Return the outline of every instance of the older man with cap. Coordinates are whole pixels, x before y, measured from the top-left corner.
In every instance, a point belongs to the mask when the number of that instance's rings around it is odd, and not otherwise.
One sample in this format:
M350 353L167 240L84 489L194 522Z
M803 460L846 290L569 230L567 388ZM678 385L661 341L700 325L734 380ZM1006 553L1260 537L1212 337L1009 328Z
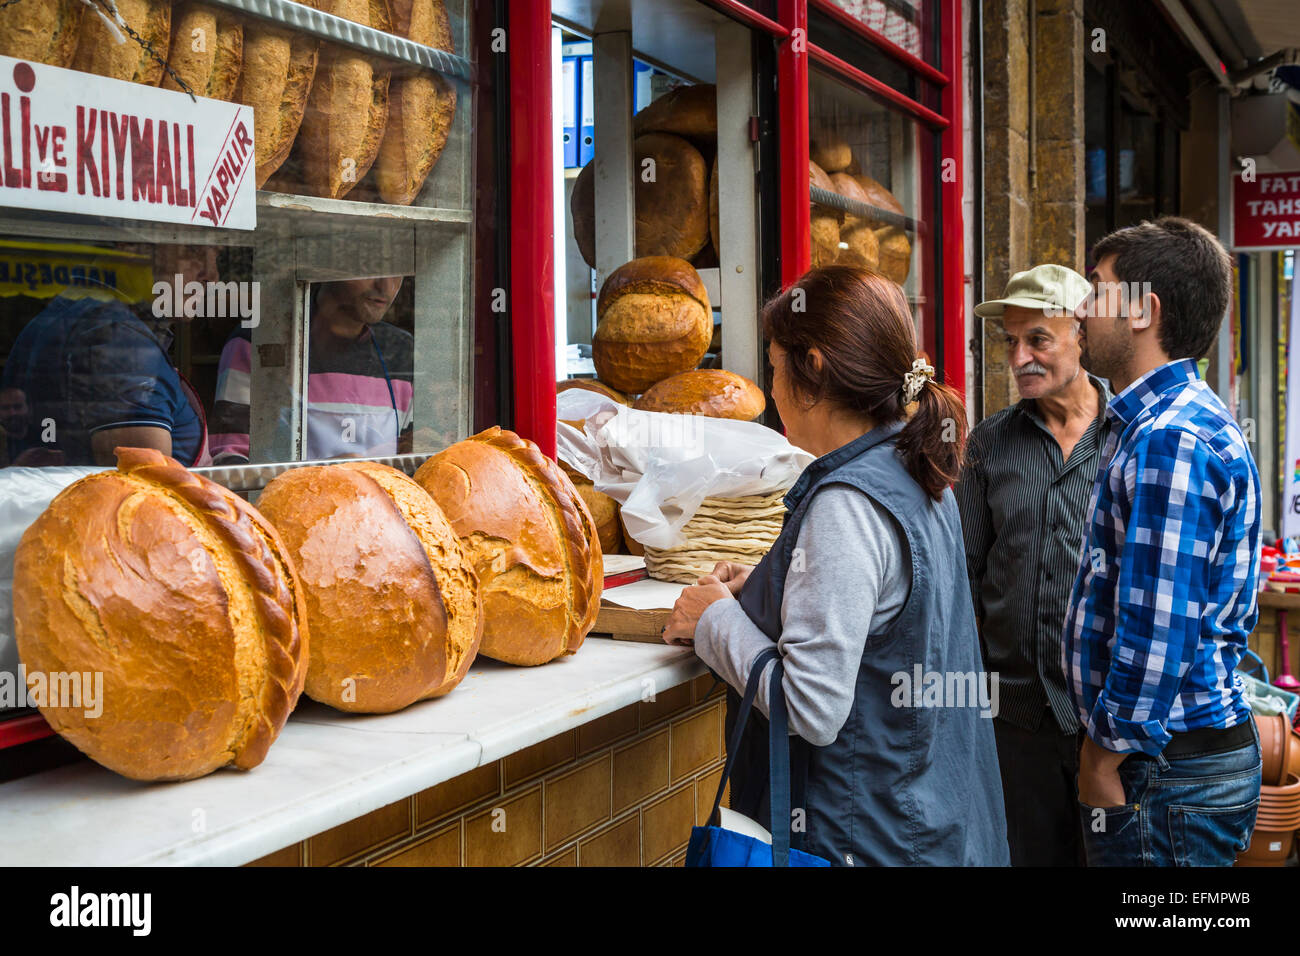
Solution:
M967 566L987 670L999 675L1000 706L994 722L1004 793L1012 865L1025 866L1073 866L1083 864L1076 782L1078 768L1077 719L1061 668L1061 632L1079 554L1088 503L1104 443L1105 409L1110 396L1107 386L1081 369L1080 325L1072 312L1091 291L1087 279L1068 268L1043 264L1013 276L1002 298L977 305L976 314L999 322L1021 400L981 422L969 435L967 462L955 491L962 517Z

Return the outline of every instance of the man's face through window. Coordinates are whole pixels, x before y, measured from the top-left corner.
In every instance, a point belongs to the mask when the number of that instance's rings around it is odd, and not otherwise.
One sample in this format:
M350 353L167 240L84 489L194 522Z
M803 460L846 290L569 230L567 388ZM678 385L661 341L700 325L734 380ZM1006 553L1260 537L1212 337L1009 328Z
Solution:
M25 433L29 423L29 411L25 395L21 389L15 388L0 389L0 426L8 436L17 438L22 437Z
M378 324L388 312L402 284L403 276L390 276L332 282L322 287L320 307L329 307L368 326Z

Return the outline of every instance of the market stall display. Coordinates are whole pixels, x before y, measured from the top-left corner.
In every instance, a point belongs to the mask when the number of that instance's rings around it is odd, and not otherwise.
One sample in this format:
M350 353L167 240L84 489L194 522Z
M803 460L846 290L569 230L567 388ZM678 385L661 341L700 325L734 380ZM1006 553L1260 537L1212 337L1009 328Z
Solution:
M19 655L30 674L96 676L92 701L87 687L73 700L48 700L39 707L52 728L93 760L125 776L140 780L181 780L202 776L226 765L248 770L262 762L297 701L305 682L309 641L305 595L280 535L251 504L158 452L144 449L119 449L117 469L92 474L63 490L24 534L14 557L14 615Z
M479 647L484 624L478 580L469 557L447 519L427 491L400 471L375 462L349 462L290 470L272 481L258 499L259 509L279 531L296 566L305 596L312 639L305 691L309 697L340 710L364 713L387 713L449 692L465 677Z
M766 406L766 399L761 389L750 380L735 373L720 369L698 369L681 373L662 380L651 387L635 401L634 408L645 411L698 415L752 421L762 414Z
M668 376L695 368L706 352L713 330L712 316L706 289L695 269L683 259L669 256L650 256L634 259L613 272L602 287L597 304L597 328L593 337L592 355L599 378L622 391L639 394Z
M557 464L540 453L536 445L507 430L494 427L435 454L416 471L415 479L432 495L467 548L479 577L486 620L480 654L516 665L538 665L577 651L595 620L603 578L601 545L596 525L580 495Z

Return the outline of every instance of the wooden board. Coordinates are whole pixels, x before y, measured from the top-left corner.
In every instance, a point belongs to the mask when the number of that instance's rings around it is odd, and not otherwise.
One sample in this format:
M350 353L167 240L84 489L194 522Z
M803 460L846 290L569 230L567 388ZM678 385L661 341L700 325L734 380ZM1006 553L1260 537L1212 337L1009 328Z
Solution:
M1269 590L1261 590L1259 594L1259 607L1281 610L1300 610L1300 593L1290 592L1277 592Z
M594 636L608 635L615 639L651 643L662 643L662 633L671 612L670 609L639 610L612 605L602 602L592 633Z

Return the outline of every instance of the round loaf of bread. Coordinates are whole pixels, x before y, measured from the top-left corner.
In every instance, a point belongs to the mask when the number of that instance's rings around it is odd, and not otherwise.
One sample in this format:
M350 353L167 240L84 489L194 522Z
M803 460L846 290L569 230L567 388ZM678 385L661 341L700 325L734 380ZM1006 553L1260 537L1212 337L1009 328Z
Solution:
M388 121L375 163L378 194L385 203L407 206L415 200L446 145L456 110L457 94L453 85L434 72L419 70L394 75L390 83ZM442 0L392 0L393 32L414 42L455 53L448 13Z
M811 263L814 268L835 263L839 256L840 228L842 214L838 209L820 205L814 201L811 208L810 220L811 232ZM810 185L835 193L835 186L829 175L815 162L809 161Z
M625 392L640 393L665 378L696 367L707 350L713 331L712 313L704 284L696 270L683 259L665 256L652 256L634 259L615 270L604 283L597 302L598 325L592 341L593 360L600 379Z
M175 35L180 39L172 46L168 65L196 95L228 101L232 98L240 75L243 59L243 25L237 18L225 10L198 3L177 5L173 13ZM169 73L164 73L161 84L164 89L180 90L182 85Z
M598 534L602 555L617 553L621 544L621 524L619 518L619 505L613 498L596 490L593 482L561 460L560 465L587 507L595 524Z
M603 582L602 552L596 524L576 489L557 464L542 454L535 444L495 426L434 455L417 471L415 478L435 499L469 553L479 578L485 617L480 654L515 665L538 665L577 651L595 621Z
M76 53L81 24L86 8L83 0L45 0L39 3L22 2L0 8L0 55L66 68L70 66Z
M879 253L877 237L872 229L872 221L847 213L840 228L838 253L835 262L856 266L875 272L879 267ZM869 197L855 179L844 173L836 173L830 177L836 192L848 199L870 205Z
M152 449L117 449L117 469L94 473L63 490L24 534L16 551L13 584L17 649L29 675L82 675L83 692L92 676L103 683L94 708L87 699L48 701L39 708L51 727L88 756L119 774L138 780L177 780L194 778L228 765L247 770L260 764L299 698L306 675L309 646L305 598L284 543L269 521L238 496Z
M234 101L254 108L254 140L257 188L262 188L288 157L301 125L307 101L317 70L320 41L308 35L250 22L245 29L242 72L233 97Z
M574 388L592 391L603 395L620 404L629 405L630 401L627 395L601 382L597 379L570 379L557 383L557 394L564 391Z
M305 595L312 642L305 692L313 699L345 712L388 713L449 692L463 679L478 650L484 627L477 575L458 537L430 495L418 484L395 468L372 462L348 462L343 464L290 469L271 482L258 500L258 508L279 531L296 566Z
M590 268L595 268L595 231L594 182L595 162L590 160L580 171L574 182L570 202L570 210L574 240L582 257Z
M889 190L873 178L864 174L859 174L851 177L863 191L867 197L867 202L873 206L900 214L904 212L903 207Z
M819 126L813 133L810 143L810 159L828 173L844 171L852 162L852 154L849 145L831 129Z
M712 84L699 84L678 87L659 97L637 113L633 120L633 130L635 135L654 132L662 132L704 141L715 140L717 133L716 100L716 87Z
M893 225L875 230L879 248L879 273L901 285L905 282L910 271L911 244L903 230Z
M720 261L721 254L720 231L719 167L719 161L715 158L710 176L709 200L710 236L715 252Z
M636 256L674 256L689 260L699 252L709 240L708 189L709 168L699 150L682 137L661 133L651 133L636 137L634 144L635 160Z
M747 421L757 418L765 410L766 402L763 392L755 383L741 375L721 369L700 369L684 372L661 381L652 387L636 401L634 408L645 411L701 415Z
M76 54L71 67L75 70L148 85L157 85L164 73L163 64L139 43L129 39L120 44L98 15L83 15ZM133 30L165 61L169 52L171 32L171 0L116 0L117 10L126 24ZM24 1L21 6L26 9L30 4Z

